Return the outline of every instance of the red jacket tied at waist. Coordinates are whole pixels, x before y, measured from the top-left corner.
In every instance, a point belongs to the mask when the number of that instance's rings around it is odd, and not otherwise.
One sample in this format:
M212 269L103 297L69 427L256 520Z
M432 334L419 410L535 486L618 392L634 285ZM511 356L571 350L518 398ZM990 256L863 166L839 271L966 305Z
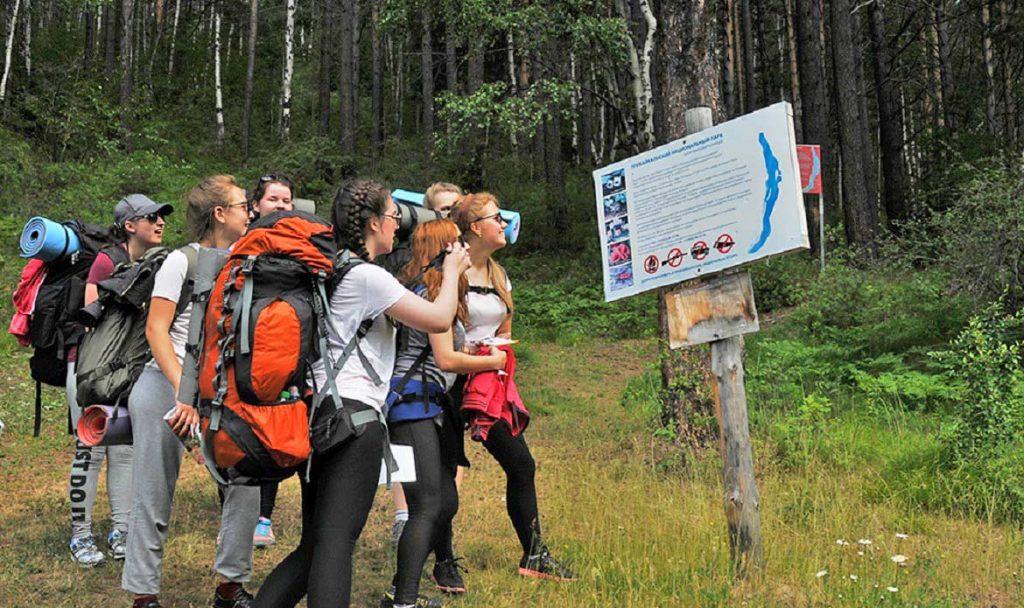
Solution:
M469 421L472 439L479 441L485 441L492 426L502 419L508 424L513 436L517 436L527 428L530 415L523 403L515 383L515 356L511 346L502 346L498 349L505 351L507 356L504 373L495 370L475 373L469 376L465 385L462 400L462 410ZM490 355L490 347L481 346L476 355Z
M37 259L32 259L27 262L22 271L19 283L13 295L15 312L9 326L9 333L15 336L22 346L30 345L29 336L30 322L34 309L39 290L46 276L46 270L45 263Z

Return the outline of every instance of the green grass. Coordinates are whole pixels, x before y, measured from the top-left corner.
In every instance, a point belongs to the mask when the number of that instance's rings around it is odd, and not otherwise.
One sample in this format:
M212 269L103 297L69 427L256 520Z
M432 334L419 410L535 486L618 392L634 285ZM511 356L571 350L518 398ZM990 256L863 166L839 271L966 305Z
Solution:
M479 445L470 445L471 469L465 483L455 530L458 552L467 557L469 594L451 604L464 607L575 606L1019 606L1024 600L1020 569L1024 538L1016 528L950 514L915 501L913 483L929 483L926 473L909 479L898 471L926 472L935 450L934 419L904 414L884 420L845 410L827 419L802 461L785 456L766 416L753 427L767 567L760 579L735 585L731 577L716 453L706 452L688 468L681 468L675 449L655 438L650 408L637 399L624 408L619 397L628 383L652 384L646 371L654 355L651 341L590 341L570 346L527 342L520 383L535 414L528 436L538 462L538 488L544 525L554 553L573 562L582 579L570 585L540 583L516 577L517 544L504 512L502 474ZM8 499L0 503L0 606L125 606L129 597L119 590L119 568L111 563L95 571L79 571L68 558L65 486L71 442L63 433L64 407L59 391L48 389L44 437L31 439L30 386L24 379L23 355L9 356L0 380L6 395L0 414L10 427L0 440L0 485ZM214 580L211 568L218 519L216 492L203 469L186 460L179 486L164 568L164 597L173 606L207 606ZM390 502L381 492L359 544L355 562L354 606L373 606L390 577L394 557L387 548ZM292 480L284 483L275 518L279 545L256 553L257 584L299 539L298 484ZM102 498L96 512L97 529L106 532L107 508ZM896 553L909 556L909 567L899 568L889 558Z

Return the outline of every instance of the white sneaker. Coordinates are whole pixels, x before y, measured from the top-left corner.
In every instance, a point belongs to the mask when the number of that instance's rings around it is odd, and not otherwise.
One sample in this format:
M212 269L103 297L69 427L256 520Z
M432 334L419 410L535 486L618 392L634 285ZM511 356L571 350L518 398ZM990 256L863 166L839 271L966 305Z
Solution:
M121 560L125 559L126 549L126 534L120 530L115 529L111 531L107 538L109 549L114 560Z
M98 548L93 537L89 536L82 538L72 538L69 544L73 560L81 567L85 568L98 566L105 561L105 556Z

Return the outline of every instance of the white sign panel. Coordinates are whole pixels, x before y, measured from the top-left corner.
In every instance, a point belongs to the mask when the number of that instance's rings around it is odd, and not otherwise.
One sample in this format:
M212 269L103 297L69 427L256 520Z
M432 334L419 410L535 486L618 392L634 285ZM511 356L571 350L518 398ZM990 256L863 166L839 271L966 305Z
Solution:
M782 102L613 164L593 172L603 259L605 299L610 301L800 248L809 248L791 106Z

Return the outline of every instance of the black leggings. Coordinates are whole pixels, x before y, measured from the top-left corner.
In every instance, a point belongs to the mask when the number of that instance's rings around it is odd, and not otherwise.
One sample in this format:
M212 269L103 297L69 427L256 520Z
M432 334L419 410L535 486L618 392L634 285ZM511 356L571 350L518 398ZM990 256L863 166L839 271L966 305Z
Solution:
M314 456L311 480L308 484L301 476L302 512L302 532L299 546L273 570L260 589L254 605L262 608L293 608L306 594L308 608L342 608L350 605L352 574L352 555L355 544L365 524L372 505L378 482L385 428L377 421L365 426L362 434L327 455Z
M260 517L267 519L272 519L272 514L274 510L280 482L270 482L260 485Z
M452 463L446 463L443 454L441 429L433 419L394 423L390 428L392 443L413 446L415 456L416 482L401 484L408 503L409 519L403 530L397 553L397 570L394 581L396 588L396 604L412 604L416 601L421 573L429 553L433 550L438 561L454 558L452 546L452 521L458 509L458 498L455 482L456 466Z
M535 482L535 463L523 434L513 437L509 426L503 421L499 421L490 429L487 440L483 442L484 446L500 465L506 474L506 504L509 515L525 555L529 554L533 549L534 534L540 539L540 529Z

